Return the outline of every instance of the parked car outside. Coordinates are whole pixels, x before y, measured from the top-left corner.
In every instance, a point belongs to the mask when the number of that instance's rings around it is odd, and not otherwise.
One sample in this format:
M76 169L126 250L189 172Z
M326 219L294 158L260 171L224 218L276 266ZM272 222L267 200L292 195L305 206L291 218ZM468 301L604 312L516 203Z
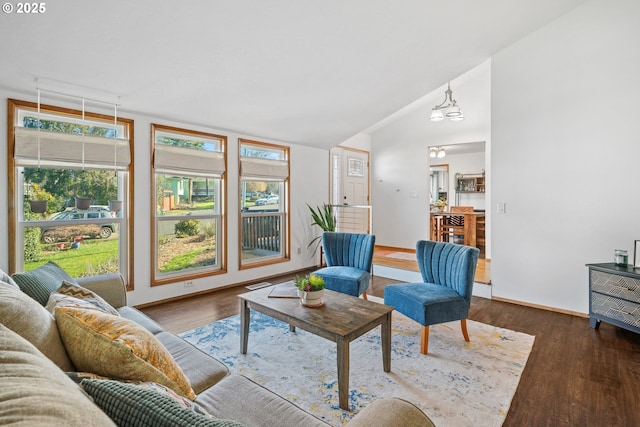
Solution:
M255 205L258 206L276 204L280 203L279 202L279 196L277 195L271 195L265 198L258 199L255 201Z
M49 218L49 220L66 219L83 219L81 218L70 218L69 215L70 212L76 213L81 212L97 211L110 212L111 216L115 216L110 211L109 206L103 205L91 205L87 210L83 210L72 207L67 208L63 211L52 214ZM90 218L95 218L95 216L91 216ZM64 218L58 218L62 216Z
M85 224L57 226L47 226L41 227L41 238L44 243L55 243L59 241L68 241L74 239L75 237L108 238L116 231L116 224ZM74 208L69 208L64 211L54 214L49 218L52 220L87 220L105 218L111 218L113 215L107 206L94 205L86 210L82 210Z

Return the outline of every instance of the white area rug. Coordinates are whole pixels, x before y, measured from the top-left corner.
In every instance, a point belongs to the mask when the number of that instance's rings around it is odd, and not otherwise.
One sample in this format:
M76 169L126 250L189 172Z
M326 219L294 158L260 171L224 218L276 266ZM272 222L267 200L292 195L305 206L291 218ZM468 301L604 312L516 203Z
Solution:
M338 405L335 343L329 341L299 329L294 333L290 333L286 324L252 311L248 351L245 356L239 353L239 315L233 316L181 334L188 341L227 364L232 372L245 375L334 426L342 425L373 400L392 396L401 397L414 403L427 413L438 426L501 426L505 418L534 341L533 336L472 321L467 322L471 343L466 343L461 334L459 322L431 326L428 356L419 353L419 325L397 312L393 312L391 373L383 372L379 326L351 343L350 364L350 411L341 410ZM370 300L380 300L370 296Z

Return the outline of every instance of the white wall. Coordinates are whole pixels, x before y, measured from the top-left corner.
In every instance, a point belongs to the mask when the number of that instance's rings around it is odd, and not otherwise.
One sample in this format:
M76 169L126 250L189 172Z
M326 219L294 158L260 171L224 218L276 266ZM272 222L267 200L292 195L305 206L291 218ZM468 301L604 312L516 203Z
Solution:
M250 135L152 118L123 111L120 115L134 120L135 195L134 206L134 246L135 254L133 271L135 290L128 294L129 304L135 305L274 275L316 265L318 260L311 257L311 251L307 251L307 244L318 231L310 227L311 220L306 203L315 206L327 201L329 190L329 150L311 148L301 145L286 144ZM151 123L158 123L228 136L228 162L227 166L228 190L228 252L227 273L220 275L194 280L194 287L186 290L181 282L150 288L150 232L149 219L151 215L149 194L150 188L150 151ZM238 138L247 138L290 146L291 170L290 188L291 202L291 261L239 271L238 220L239 201L238 176ZM6 206L7 182L6 168L7 164L7 98L36 102L35 94L15 93L5 87L0 87L0 121L0 196L4 198L1 203ZM0 268L8 272L8 243L6 237L0 240ZM6 236L9 227L6 209L0 209L0 236ZM43 99L43 103L48 103L64 107L79 108L62 101L47 101ZM112 111L91 110L112 115Z
M415 249L417 240L429 238L429 166L428 147L482 141L486 141L486 153L491 150L490 119L490 62L488 61L450 83L454 97L463 110L466 120L459 122L443 121L430 123L429 118L432 107L442 102L446 86L426 96L404 113L371 132L372 156L372 173L371 177L374 232L378 245ZM487 174L491 174L488 160L485 164ZM446 159L437 159L439 163L447 163Z
M640 113L640 24L640 2L636 0L595 0L586 3L554 22L503 50L492 58L492 203L506 203L506 214L493 216L492 286L494 296L584 313L588 311L588 278L585 263L612 262L614 248L626 249L633 253L633 241L640 238L640 198L637 191L640 180L640 132L637 124Z

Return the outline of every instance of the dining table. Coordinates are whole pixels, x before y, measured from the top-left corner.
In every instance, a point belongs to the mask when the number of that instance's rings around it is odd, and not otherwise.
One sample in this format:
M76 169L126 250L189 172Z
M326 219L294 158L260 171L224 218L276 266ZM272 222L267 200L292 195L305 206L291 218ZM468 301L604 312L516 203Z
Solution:
M433 212L430 213L430 239L434 241L453 241L453 230L450 234L445 231L448 229L452 230L452 224L461 224L463 231L463 244L468 246L477 247L478 241L478 222L484 223L485 212L453 212L445 211Z

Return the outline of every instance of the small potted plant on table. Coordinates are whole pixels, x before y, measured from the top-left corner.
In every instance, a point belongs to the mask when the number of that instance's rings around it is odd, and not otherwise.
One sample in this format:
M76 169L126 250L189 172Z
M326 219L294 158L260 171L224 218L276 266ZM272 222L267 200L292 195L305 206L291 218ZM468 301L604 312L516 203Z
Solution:
M298 295L302 304L303 305L309 307L319 307L324 305L323 297L324 295L325 283L323 277L313 274L305 276L296 276L295 280L295 284L298 289Z

